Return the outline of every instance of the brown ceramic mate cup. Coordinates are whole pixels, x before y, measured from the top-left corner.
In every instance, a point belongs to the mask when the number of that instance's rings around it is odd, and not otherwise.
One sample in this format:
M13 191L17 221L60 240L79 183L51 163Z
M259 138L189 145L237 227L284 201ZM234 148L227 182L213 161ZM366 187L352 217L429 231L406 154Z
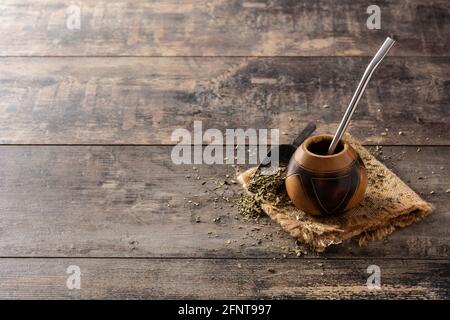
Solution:
M365 165L355 150L345 141L341 140L337 146L334 154L327 156L327 151L333 137L329 135L317 135L308 138L303 144L299 146L290 160L287 171L286 184L287 193L295 206L312 215L330 215L347 210L355 206L363 199L367 185L367 177Z

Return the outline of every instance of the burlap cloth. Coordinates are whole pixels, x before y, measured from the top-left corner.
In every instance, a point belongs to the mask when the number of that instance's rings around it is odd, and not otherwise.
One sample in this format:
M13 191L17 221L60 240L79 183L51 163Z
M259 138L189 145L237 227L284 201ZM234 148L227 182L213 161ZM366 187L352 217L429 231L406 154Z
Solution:
M338 215L330 217L316 217L307 214L291 204L276 205L265 200L260 200L261 207L266 214L281 225L281 227L301 242L308 245L316 251L321 252L331 245L338 244L350 239L355 239L361 246L365 241L379 240L389 235L397 228L401 228L420 220L432 212L432 206L424 200L411 189L398 177L370 154L367 149L347 134L345 138L359 154L363 160L367 169L368 179L368 185L364 200L354 208ZM247 187L256 168L252 168L240 174L237 179L248 193ZM281 192L287 192L284 188Z

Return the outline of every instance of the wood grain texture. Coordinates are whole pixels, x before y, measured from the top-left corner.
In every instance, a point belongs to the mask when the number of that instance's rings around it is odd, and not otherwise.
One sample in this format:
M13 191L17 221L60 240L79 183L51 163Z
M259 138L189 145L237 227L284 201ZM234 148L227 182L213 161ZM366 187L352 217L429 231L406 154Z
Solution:
M450 55L450 2L446 0L376 1L381 9L381 30L368 30L366 25L368 1L349 0L184 0L79 0L4 0L0 5L0 299L52 299L277 298L342 298L449 299L450 211L449 191L450 127ZM281 143L289 143L307 122L316 121L320 132L333 133L370 58L388 34L393 34L398 42L371 81L348 130L367 145L383 145L377 156L437 209L423 221L393 233L386 241L372 242L361 248L352 242L333 247L323 254L295 255L301 248L276 224L263 217L258 223L239 217L235 203L241 188L232 182L236 169L230 166L174 165L170 158L171 147L173 130L181 128L192 130L194 120L201 120L205 128L279 128ZM78 264L82 273L82 290L67 290L66 267ZM369 290L366 285L368 265L380 265L382 290ZM80 5L81 30L67 29L68 6Z
M399 43L391 55L428 56L449 55L450 5L447 0L376 1L381 10L381 30L370 30L366 27L368 2L351 0L338 1L328 0L313 1L269 0L184 0L128 1L124 0L76 1L81 10L81 29L70 30L66 26L68 15L67 8L74 3L69 0L50 0L42 1L20 0L2 1L0 9L0 52L2 56L20 55L27 56L106 56L256 56L357 56L374 54L388 34L394 34Z
M0 298L5 299L181 299L261 299L265 298L342 299L447 299L450 282L450 266L448 261L436 260L427 261L415 260L388 260L370 259L357 261L339 260L321 260L211 259L0 259ZM69 290L66 286L67 277L66 270L71 265L78 265L81 271L81 290ZM370 265L379 265L381 272L381 290L368 289L366 283L369 276L366 269Z
M195 120L203 120L203 129L216 128L223 131L227 128L279 128L281 143L290 143L304 125L310 121L315 121L323 132L333 133L337 127L367 63L370 58L309 57L305 58L51 58L2 58L0 67L0 144L170 144L172 131L181 127L191 130ZM372 79L350 125L349 132L367 144L407 144L448 145L450 138L449 112L450 94L450 58L402 58L388 57Z
M170 158L171 146L119 146L99 147L75 146L0 146L0 256L5 257L219 257L280 257L284 254L295 257L296 246L294 240L284 233L279 226L263 218L259 224L241 219L234 204L240 190L239 186L232 183L235 168L224 165L197 165L199 180L191 165L174 165ZM333 257L420 257L449 258L450 233L447 227L450 221L449 193L445 192L450 186L448 171L449 147L423 147L419 153L415 147L383 147L383 154L390 168L436 207L436 211L422 222L396 232L386 242L375 242L361 248L351 243L331 248L324 256ZM217 184L226 180L230 184L217 189Z

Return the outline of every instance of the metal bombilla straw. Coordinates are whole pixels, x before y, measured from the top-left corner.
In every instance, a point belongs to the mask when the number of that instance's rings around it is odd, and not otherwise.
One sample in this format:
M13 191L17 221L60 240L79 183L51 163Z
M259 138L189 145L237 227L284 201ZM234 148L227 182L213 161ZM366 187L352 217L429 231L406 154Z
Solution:
M329 147L327 154L329 155L333 154L339 142L343 136L348 126L352 116L357 106L372 75L385 56L395 43L395 40L389 37L387 37L383 44L373 58L366 69L360 82L352 98L350 103L338 128Z

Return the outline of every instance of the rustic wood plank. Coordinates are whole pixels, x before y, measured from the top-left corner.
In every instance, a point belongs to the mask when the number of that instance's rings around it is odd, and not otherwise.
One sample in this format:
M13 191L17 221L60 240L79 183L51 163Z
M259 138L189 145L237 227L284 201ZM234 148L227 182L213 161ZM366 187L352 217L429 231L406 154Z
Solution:
M165 299L189 298L194 299L293 298L322 299L326 298L353 299L448 299L450 280L450 263L446 260L373 260L314 260L229 259L41 259L0 259L0 299ZM71 265L79 266L81 273L81 290L69 290L66 286L67 277L66 270ZM381 290L369 289L367 285L367 269L368 265L379 265L381 272Z
M196 180L197 172L188 165L174 165L170 158L171 146L105 146L101 147L71 146L0 146L0 256L5 257L260 257L280 257L285 254L294 258L297 248L294 241L275 224L267 219L262 219L259 224L241 219L234 203L241 188L231 183L235 169L226 165L196 165L200 179ZM325 257L449 257L450 194L445 192L450 186L450 179L447 174L450 156L450 147L423 147L419 153L415 147L383 147L383 155L396 173L436 207L436 212L421 222L396 232L385 242L376 242L360 248L353 244L332 247ZM226 179L231 185L215 188Z
M3 58L0 68L0 143L33 144L170 144L172 131L179 128L192 129L194 120L202 120L204 129L217 128L221 130L228 128L280 128L282 143L290 143L301 127L310 121L316 121L321 129L331 133L335 131L369 58L310 57L302 58L103 58ZM388 57L370 83L348 130L367 144L421 144L448 145L450 138L449 110L450 96L450 75L447 71L450 65L450 58L398 58ZM397 135L400 130L405 135Z
M258 0L191 0L185 1L169 0L143 1L109 0L93 1L83 0L75 2L80 7L81 19L80 29L71 30L65 26L69 15L67 8L74 3L69 0L32 1L28 0L9 0L1 2L0 11L0 52L2 56L12 55L103 56L107 55L162 56L346 56L373 55L388 33L394 33L400 44L392 51L392 55L429 56L448 55L449 51L450 6L447 0L380 1L376 3L381 7L381 30L369 30L365 24L369 16L366 11L370 3L366 1L345 0L341 1L325 0L316 1Z

